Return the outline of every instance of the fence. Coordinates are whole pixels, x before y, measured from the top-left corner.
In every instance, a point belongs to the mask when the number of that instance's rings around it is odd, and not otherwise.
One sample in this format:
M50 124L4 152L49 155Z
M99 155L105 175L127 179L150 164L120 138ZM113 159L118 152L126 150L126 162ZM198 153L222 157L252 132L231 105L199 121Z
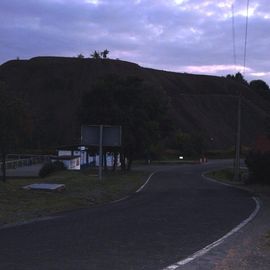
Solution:
M6 163L6 169L15 169L19 167L31 166L32 165L43 163L47 161L49 161L50 157L48 156L42 155L44 156L31 156L23 158L19 158L23 156L17 155L9 155L8 158L17 158L13 160L7 160ZM0 162L0 167L2 170L2 162Z

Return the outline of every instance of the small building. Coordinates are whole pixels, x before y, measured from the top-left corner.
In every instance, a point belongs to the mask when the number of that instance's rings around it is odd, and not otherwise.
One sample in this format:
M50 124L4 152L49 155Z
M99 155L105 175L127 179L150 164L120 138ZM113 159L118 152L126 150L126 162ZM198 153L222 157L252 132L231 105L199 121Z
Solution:
M68 170L80 170L81 168L80 160L80 156L76 156L60 155L62 156L57 156L51 157L51 160L52 162L59 161L63 162L65 166Z
M88 155L87 148L82 146L70 146L68 147L64 147L57 150L57 154L59 157L64 156L69 157L67 156L80 157L80 164L81 166L89 164L88 163Z
M106 163L107 167L113 167L114 163L114 155L112 153L108 152L106 154ZM99 166L99 154L97 154L89 157L91 161L91 165L92 164L95 166ZM120 160L120 156L118 153L116 164L117 168L118 167L121 165Z
M57 156L58 160L62 160L65 165L68 164L67 169L71 168L74 169L74 160L76 159L76 163L78 162L76 158L80 158L79 159L79 165L80 166L76 165L76 169L81 169L82 167L91 166L96 167L94 166L99 166L99 155L97 152L97 148L96 150L94 149L90 152L88 148L80 145L81 146L67 146L57 149ZM109 152L106 152L106 161L107 167L113 167L114 163L114 157L113 153ZM120 160L120 156L118 153L116 166L118 167L121 165Z

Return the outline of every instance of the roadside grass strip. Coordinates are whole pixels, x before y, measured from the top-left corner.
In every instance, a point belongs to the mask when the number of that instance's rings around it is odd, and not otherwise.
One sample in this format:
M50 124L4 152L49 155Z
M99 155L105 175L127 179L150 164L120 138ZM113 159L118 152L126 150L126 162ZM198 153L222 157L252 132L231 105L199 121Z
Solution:
M99 181L97 177L93 175L93 170L86 169L81 171L65 171L57 172L45 178L17 179L9 179L6 183L0 182L0 226L15 223L20 223L69 210L73 210L81 208L86 208L95 205L102 204L118 200L122 200L131 194L136 192L147 180L148 173L140 171L132 171L124 174L120 171L104 173L103 181ZM41 183L54 184L56 183L65 185L65 190L61 191L25 190L22 187L36 183Z

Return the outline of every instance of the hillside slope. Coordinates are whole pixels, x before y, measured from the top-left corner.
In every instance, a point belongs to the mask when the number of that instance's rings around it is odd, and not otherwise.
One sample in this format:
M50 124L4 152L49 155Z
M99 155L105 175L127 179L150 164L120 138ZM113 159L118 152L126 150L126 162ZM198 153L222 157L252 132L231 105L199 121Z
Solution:
M184 132L195 133L202 133L205 141L209 148L226 148L232 146L235 141L235 137L237 106L237 94L240 90L243 96L242 109L242 142L247 145L252 144L256 136L264 129L265 119L269 114L270 102L264 99L249 88L236 82L221 77L197 75L162 71L140 67L136 64L117 60L65 58L59 57L37 57L29 60L18 60L10 61L0 66L0 80L6 82L10 90L23 97L29 102L34 116L34 125L35 131L33 141L40 146L52 144L56 146L79 142L79 136L80 125L77 116L83 93L91 90L95 82L108 74L116 74L120 76L134 75L152 83L157 87L161 87L167 92L172 104L171 116L176 121L177 127ZM41 140L41 134L46 134L46 140Z

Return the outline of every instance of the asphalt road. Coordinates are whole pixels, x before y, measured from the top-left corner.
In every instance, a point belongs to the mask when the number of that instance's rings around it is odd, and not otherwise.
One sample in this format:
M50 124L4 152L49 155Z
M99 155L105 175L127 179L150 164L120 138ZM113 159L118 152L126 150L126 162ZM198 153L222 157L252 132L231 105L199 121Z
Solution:
M0 230L0 269L6 270L43 269L105 270L161 269L182 259L220 238L249 216L255 208L255 204L250 195L245 192L208 181L200 177L203 171L224 166L226 162L211 162L207 165L187 165L164 167L154 175L142 191L121 202L66 214L51 220L41 221Z

